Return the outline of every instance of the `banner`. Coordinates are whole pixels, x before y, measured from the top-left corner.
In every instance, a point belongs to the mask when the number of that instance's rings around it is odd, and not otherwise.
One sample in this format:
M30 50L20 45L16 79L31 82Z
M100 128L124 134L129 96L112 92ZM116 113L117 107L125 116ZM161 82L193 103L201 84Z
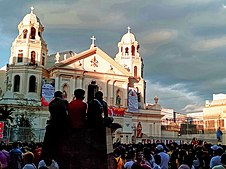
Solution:
M55 80L53 79L43 79L42 82L42 106L48 106L51 100L53 99L55 90Z
M0 122L0 138L3 138L4 125L4 122Z
M138 112L138 98L136 90L132 89L131 88L128 92L128 112Z
M108 115L111 116L124 116L125 112L126 112L126 108L120 108L112 107L108 107Z
M133 133L133 129L132 126L133 128L132 124L133 125L132 121L132 117L124 117L123 122L123 132L128 133Z

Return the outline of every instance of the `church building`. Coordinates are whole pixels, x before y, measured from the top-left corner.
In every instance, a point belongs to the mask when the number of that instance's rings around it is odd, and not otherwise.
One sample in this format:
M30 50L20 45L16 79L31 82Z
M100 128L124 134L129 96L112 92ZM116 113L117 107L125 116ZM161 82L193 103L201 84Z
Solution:
M132 143L132 136L138 132L137 128L139 128L140 137L154 135L161 136L161 129L160 120L162 116L159 109L153 110L146 107L145 95L146 91L146 83L143 76L144 66L143 60L139 52L140 46L134 35L129 27L126 33L122 36L121 40L118 44L118 52L116 56L112 57L107 54L95 44L95 37L91 37L91 45L87 50L77 53L72 51L64 52L58 52L55 54L48 55L48 48L43 36L44 28L40 20L34 13L34 8L31 8L31 12L25 16L18 26L18 35L12 43L11 54L6 69L5 90L0 97L0 105L8 105L14 108L14 114L22 114L29 115L32 111L32 115L36 118L34 128L44 129L49 116L48 108L48 104L51 100L55 91L59 90L64 93L64 98L70 102L73 98L73 94L74 90L80 88L86 90L86 103L90 100L94 88L104 93L104 100L108 103L109 109L109 115L113 116L116 122L120 123L124 127L114 135L115 139L119 139L123 142Z

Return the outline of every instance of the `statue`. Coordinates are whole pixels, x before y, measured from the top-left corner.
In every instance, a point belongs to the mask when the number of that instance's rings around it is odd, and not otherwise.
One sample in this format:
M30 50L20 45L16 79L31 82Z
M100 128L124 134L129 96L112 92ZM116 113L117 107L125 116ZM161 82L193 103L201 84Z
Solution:
M59 63L59 61L60 55L58 51L57 54L56 53L55 58L56 62L54 63Z
M138 122L137 127L137 138L141 138L142 136L142 126L140 122Z
M119 94L118 94L116 98L116 105L120 105L121 103L121 98Z

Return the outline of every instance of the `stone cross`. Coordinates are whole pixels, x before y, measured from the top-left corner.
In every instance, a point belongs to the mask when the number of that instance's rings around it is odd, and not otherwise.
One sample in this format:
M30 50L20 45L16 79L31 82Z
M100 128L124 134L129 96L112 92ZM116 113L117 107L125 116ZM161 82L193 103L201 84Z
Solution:
M94 47L96 38L93 36L90 38L92 40L92 44L90 45L93 45Z
M130 33L131 28L128 26L127 29L128 29L128 33Z
M34 9L33 5L31 8L30 6L31 12L32 15L34 11Z

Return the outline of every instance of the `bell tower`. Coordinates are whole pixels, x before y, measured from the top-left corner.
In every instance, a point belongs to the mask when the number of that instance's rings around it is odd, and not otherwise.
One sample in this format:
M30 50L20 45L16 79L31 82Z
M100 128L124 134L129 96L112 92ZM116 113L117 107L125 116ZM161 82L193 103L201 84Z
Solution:
M25 16L18 26L18 31L19 29L18 35L15 39L12 44L11 51L11 55L9 60L9 64L7 66L7 80L6 78L7 91L13 92L14 96L18 95L25 98L33 100L41 100L41 86L42 78L46 71L45 67L46 65L46 59L48 50L47 45L44 40L42 35L44 30L44 28L39 19L34 13L34 9L35 8L31 7L31 12Z
M130 72L133 77L142 77L143 75L143 62L138 51L139 49L139 44L136 40L134 35L131 33L131 29L132 28L128 27L128 32L123 36L121 40L118 44L118 52L116 56L115 61L122 65L122 66Z
M135 36L131 33L131 29L132 28L128 27L127 33L123 36L121 40L118 44L118 53L116 54L115 61L117 62L124 67L127 71L131 73L131 76L129 80L129 84L128 87L134 88L136 91L138 96L138 100L139 108L144 108L145 102L145 82L143 78L143 67L144 67L142 58L139 53L139 44L137 40L136 42Z

